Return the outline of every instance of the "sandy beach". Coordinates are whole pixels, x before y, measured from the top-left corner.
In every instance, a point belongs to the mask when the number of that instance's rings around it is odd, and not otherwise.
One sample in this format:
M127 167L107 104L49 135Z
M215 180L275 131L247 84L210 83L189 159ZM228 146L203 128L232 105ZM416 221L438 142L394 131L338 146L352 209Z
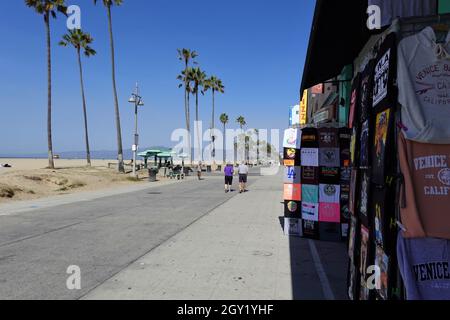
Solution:
M0 164L10 164L10 168L0 167L0 204L20 200L28 200L83 191L115 188L123 185L145 183L148 176L146 170L139 171L139 180L133 179L129 173L131 170L131 166L126 167L128 174L118 174L115 169L117 161L113 160L92 160L92 167L86 167L86 160L79 160L59 159L55 160L56 169L52 170L46 168L48 161L47 159L28 159L0 158Z

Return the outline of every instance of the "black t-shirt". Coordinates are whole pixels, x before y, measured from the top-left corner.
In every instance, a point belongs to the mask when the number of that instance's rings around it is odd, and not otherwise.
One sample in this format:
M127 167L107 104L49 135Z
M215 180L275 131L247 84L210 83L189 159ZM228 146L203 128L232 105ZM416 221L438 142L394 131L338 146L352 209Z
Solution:
M361 170L361 173L359 186L358 199L359 217L362 225L368 228L371 226L370 204L371 192L370 194L371 189L370 174L368 170Z
M301 147L304 148L318 148L319 144L318 133L316 128L305 128L303 129L302 130L302 136Z
M393 168L395 161L391 161L396 154L393 149L394 125L394 118L393 109L386 109L375 115L375 119L374 136L372 150L372 182L383 186L386 180L386 176Z
M373 98L372 102L373 112L377 113L386 108L392 108L395 106L397 99L397 89L394 85L394 81L396 76L396 62L397 56L396 35L393 33L389 33L386 37L379 49L375 62L373 86Z
M322 148L338 148L339 146L339 130L336 128L319 128L318 131L319 143L319 147Z
M364 169L369 167L371 162L370 156L371 156L370 150L372 149L371 130L370 125L370 121L368 118L362 125L361 129L360 138L359 164L360 168Z
M349 167L350 165L350 145L352 133L352 130L348 128L340 128L339 131L339 139L340 153L340 157L341 167Z
M368 120L372 111L373 93L373 86L374 60L370 60L368 63L361 76L360 95L360 115L359 119L361 124Z
M314 185L318 185L319 183L319 167L305 166L303 166L301 170L301 183L303 184Z
M351 91L350 102L349 114L348 125L349 128L353 128L356 123L359 122L360 96L360 87L361 75L359 72L356 77L353 79Z
M320 167L319 178L319 182L322 184L332 184L336 185L340 183L340 168L338 167Z

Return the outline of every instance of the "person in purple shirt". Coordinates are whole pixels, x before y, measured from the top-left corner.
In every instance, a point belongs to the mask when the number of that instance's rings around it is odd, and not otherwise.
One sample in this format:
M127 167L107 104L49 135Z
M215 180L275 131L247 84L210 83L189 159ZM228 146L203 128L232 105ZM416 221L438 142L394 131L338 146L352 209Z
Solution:
M225 177L225 193L231 192L231 188L233 181L233 179L234 169L232 164L228 163L225 167L224 169Z

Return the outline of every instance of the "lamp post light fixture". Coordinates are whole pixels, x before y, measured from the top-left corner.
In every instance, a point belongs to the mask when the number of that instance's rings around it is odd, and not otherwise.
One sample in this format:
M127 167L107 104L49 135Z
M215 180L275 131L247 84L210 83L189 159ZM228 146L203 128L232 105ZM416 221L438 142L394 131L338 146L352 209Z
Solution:
M139 143L138 126L138 107L143 106L144 106L144 102L141 96L140 96L138 84L137 82L136 85L135 91L131 96L128 102L134 104L135 108L135 128L134 139L134 143L132 147L133 155L133 176L137 178L136 167L136 159L138 148Z

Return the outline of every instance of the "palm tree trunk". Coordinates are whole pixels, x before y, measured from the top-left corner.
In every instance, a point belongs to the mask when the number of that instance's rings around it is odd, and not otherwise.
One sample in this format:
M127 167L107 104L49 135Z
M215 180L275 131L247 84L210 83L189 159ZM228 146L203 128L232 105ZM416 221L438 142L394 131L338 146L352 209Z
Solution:
M200 150L201 156L201 161L203 161L203 153L201 149L200 138L199 128L198 126L199 118L198 101L198 92L199 88L197 88L196 93L196 118L197 126L196 124L197 140L197 145L199 152Z
M188 90L188 80L187 76L188 68L188 63L189 63L186 59L185 64L185 109L186 125L186 129L188 133L188 153L190 156L190 161L191 167L193 162L191 146L190 125L190 98L189 96L190 94Z
M226 160L226 123L223 123L224 131L224 135L223 133L224 138L223 145L223 163L225 166Z
M187 118L188 144L189 151L190 157L190 163L191 167L193 163L193 154L191 144L191 140L190 121L190 94L191 93L187 92Z
M118 171L124 174L123 152L121 132L120 116L116 84L115 69L115 55L112 25L111 8L108 4L107 8L109 28L110 44L111 55L112 69L112 77L114 98L115 110L115 116L116 128L118 151Z
M212 93L212 131L212 146L213 144L212 156L213 164L215 161L215 152L216 154L215 145L215 138L214 134L215 122L215 91L213 88Z
M91 166L91 161L90 150L88 132L88 127L87 112L85 95L84 86L83 76L83 72L80 54L80 49L78 49L77 52L78 62L79 66L80 80L81 87L82 101L83 106L84 126L85 135L86 153L86 158L88 166Z
M52 140L52 86L51 63L51 49L50 26L50 17L48 12L44 17L46 26L47 50L47 60L48 82L48 95L47 118L47 128L48 150L48 154L49 168L54 170L54 162Z

